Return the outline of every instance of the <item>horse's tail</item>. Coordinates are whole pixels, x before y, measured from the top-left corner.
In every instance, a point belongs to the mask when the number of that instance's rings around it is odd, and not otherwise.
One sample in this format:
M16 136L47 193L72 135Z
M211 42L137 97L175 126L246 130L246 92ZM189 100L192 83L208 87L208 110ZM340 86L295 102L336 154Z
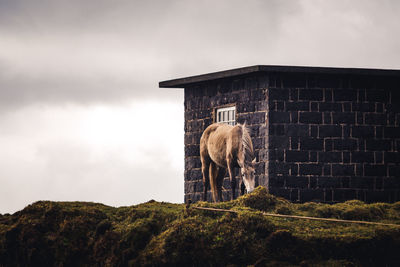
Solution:
M218 198L218 185L217 187L218 180L217 182L218 177L218 173L219 171L217 165L213 162L211 162L209 168L209 176L210 184L212 195L214 202L217 202Z

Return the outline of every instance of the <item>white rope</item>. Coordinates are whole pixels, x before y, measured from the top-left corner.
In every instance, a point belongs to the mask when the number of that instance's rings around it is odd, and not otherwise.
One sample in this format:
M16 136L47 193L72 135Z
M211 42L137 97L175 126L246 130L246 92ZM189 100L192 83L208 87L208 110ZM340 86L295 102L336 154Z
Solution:
M326 218L310 217L306 216L288 215L277 214L267 213L263 212L262 214L265 216L277 217L288 218L300 219L315 220L323 221L336 222L348 223L365 224L374 225L391 226L400 227L400 225L398 224L381 223L377 222L360 221L354 220L346 220L340 219ZM192 207L195 209L202 210L206 210L219 212L223 212L238 213L238 211L223 209L210 208L202 207Z

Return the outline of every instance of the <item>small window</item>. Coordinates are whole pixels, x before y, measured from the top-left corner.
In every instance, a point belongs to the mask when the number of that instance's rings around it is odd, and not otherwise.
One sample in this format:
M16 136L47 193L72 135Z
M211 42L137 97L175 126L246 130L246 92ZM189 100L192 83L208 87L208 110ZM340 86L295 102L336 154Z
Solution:
M230 106L232 107L218 108L216 114L216 122L219 123L225 123L231 125L235 125L236 111L236 107L234 106Z

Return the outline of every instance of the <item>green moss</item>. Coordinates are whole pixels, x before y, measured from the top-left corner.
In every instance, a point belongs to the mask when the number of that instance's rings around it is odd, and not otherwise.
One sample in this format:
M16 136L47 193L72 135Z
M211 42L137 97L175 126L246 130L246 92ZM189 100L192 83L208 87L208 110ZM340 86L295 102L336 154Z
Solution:
M265 187L259 186L250 194L247 194L240 197L236 200L237 205L247 207L258 210L265 211L269 211L274 210L275 206L276 205L278 201L276 197L268 193Z
M115 208L96 203L78 202L37 202L14 214L0 216L0 265L41 266L189 266L243 266L247 265L264 266L363 266L383 265L396 266L400 261L400 227L379 226L304 220L264 216L263 212L284 214L371 221L400 224L400 202L392 204L380 203L369 204L356 200L349 201L332 205L317 203L294 204L268 194L265 188L259 187L252 194L248 194L233 201L218 203L199 202L191 205L235 210L236 213L213 212L188 208L182 204L174 204L151 201L135 206Z

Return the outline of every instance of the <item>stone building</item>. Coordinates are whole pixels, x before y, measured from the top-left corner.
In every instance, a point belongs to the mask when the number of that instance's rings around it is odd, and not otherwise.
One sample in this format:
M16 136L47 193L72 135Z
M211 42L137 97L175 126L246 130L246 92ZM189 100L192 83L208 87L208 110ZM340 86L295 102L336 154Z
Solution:
M200 201L203 188L199 150L199 142L202 132L213 122L246 123L250 128L257 161L256 168L256 184L266 186L270 193L297 202L313 201L336 202L352 199L358 199L369 202L378 201L392 202L400 200L400 70L310 67L280 66L252 66L242 68L160 82L161 88L184 88L185 126L185 201ZM224 199L228 199L230 184L227 177L224 182Z

